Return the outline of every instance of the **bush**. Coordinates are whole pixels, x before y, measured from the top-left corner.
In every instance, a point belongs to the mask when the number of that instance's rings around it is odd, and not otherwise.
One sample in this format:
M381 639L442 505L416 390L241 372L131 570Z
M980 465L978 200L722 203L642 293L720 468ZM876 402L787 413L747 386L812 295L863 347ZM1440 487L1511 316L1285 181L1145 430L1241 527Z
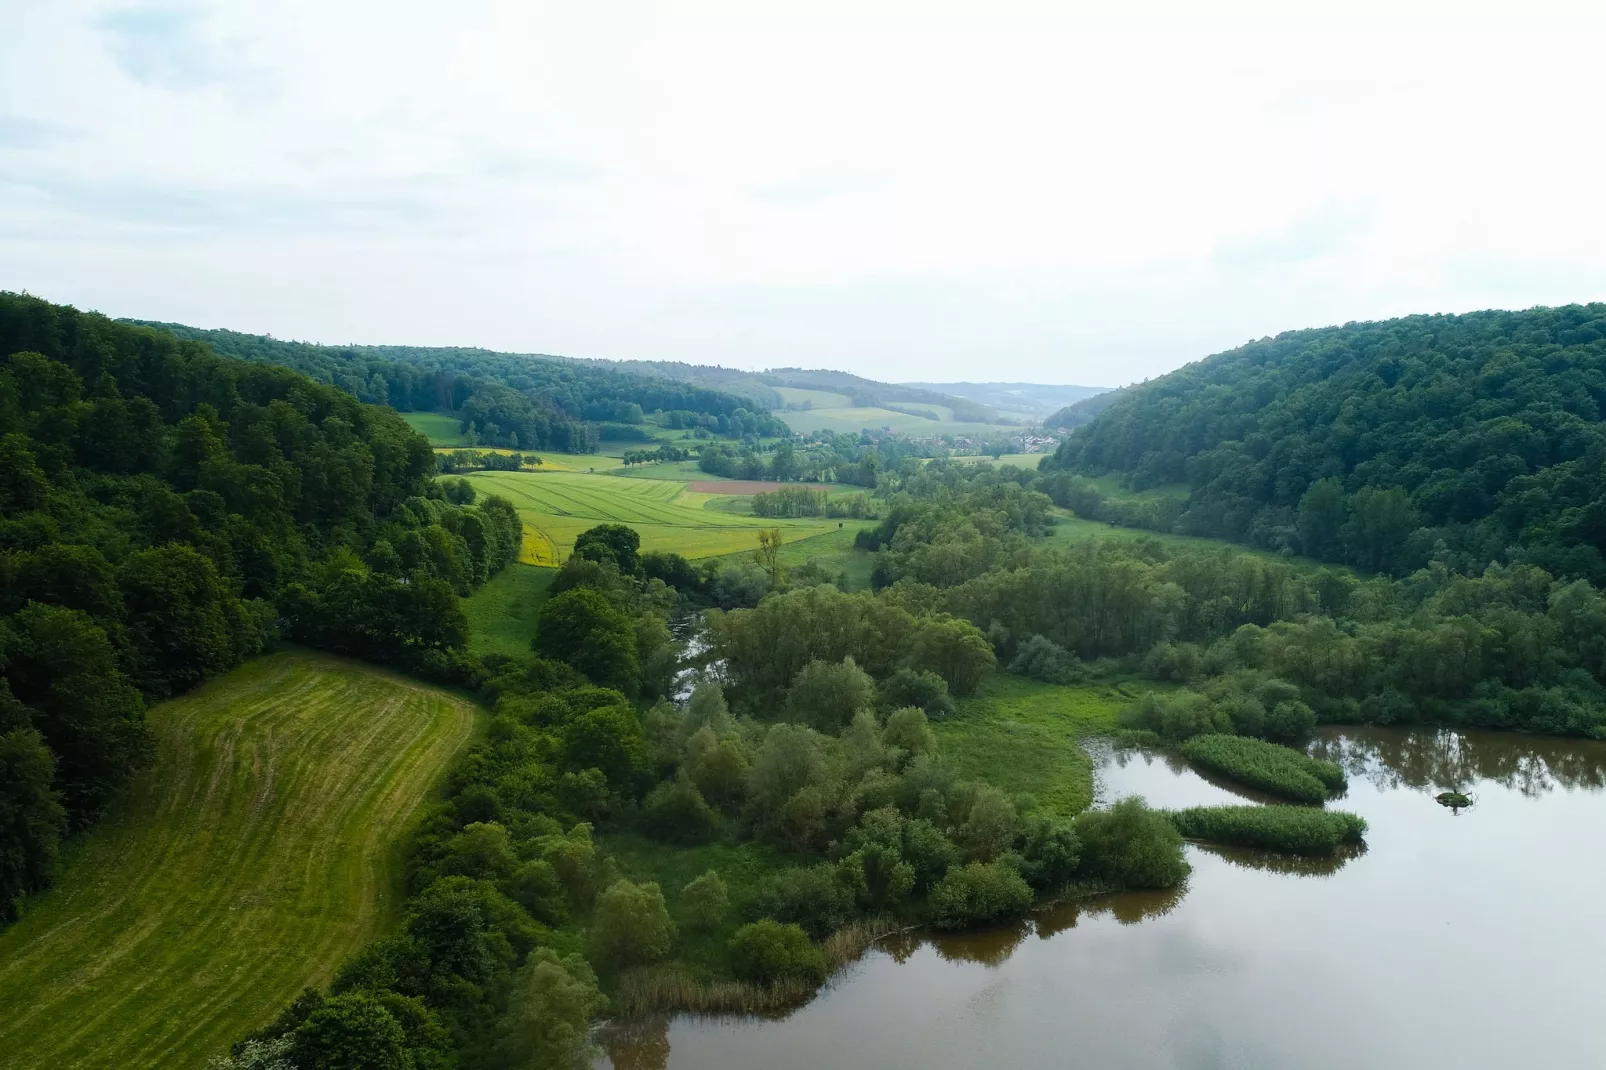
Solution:
M716 870L708 870L685 885L680 894L679 911L684 926L692 931L705 932L716 930L724 924L729 906L729 898L727 886Z
M1038 891L1049 891L1062 887L1073 879L1080 863L1082 847L1072 824L1041 813L1034 813L1026 819L1021 851L1021 875Z
M915 706L907 706L895 710L889 715L881 734L881 741L885 746L898 748L911 758L931 753L936 749L936 737L930 728L926 712Z
M1348 784L1342 769L1333 763L1316 760L1285 746L1245 737L1220 734L1206 734L1188 740L1180 748L1182 754L1197 765L1240 783L1298 802L1319 804L1325 800L1330 790L1341 790Z
M1019 646L1016 655L1008 667L1011 673L1055 684L1072 684L1087 678L1087 670L1079 659L1051 640L1041 635L1033 635Z
M1182 837L1163 813L1150 809L1142 799L1134 797L1122 800L1105 810L1084 812L1075 819L1074 828L1082 847L1082 871L1100 881L1125 888L1165 888L1177 886L1187 877L1189 867L1183 856Z
M878 688L878 704L883 713L905 707L919 707L931 721L941 720L953 714L954 706L946 681L935 672L902 668L886 679Z
M939 928L958 929L1021 914L1030 908L1034 900L1032 889L1016 870L1004 862L971 864L951 869L933 888L930 898L934 924Z
M642 829L648 836L666 843L691 844L706 842L717 834L720 822L719 818L690 779L683 775L675 780L663 782L649 794L644 802L641 818Z
M825 955L811 941L803 929L795 924L783 924L767 918L740 927L730 941L729 948L733 969L740 978L756 983L771 984L782 981L822 982L826 973Z
M1182 836L1214 843L1302 854L1323 855L1333 853L1343 842L1361 842L1367 828L1365 820L1351 813L1296 806L1242 806L1197 807L1171 813L1169 818Z
M873 681L850 657L837 664L814 659L797 673L786 699L787 718L793 722L809 724L823 732L834 733L849 723L858 710L873 707L876 689Z
M361 993L351 993L333 997L323 1002L295 1031L294 1057L296 1065L307 1070L403 1070L411 1064L402 1027L375 997Z
M824 938L847 922L855 914L852 892L843 884L835 866L823 863L812 867L791 867L772 876L763 886L758 897L758 913L786 922L796 923L816 938Z
M590 938L593 959L601 965L617 968L653 961L667 955L674 937L674 930L659 885L650 882L640 885L621 879L609 886L598 898Z

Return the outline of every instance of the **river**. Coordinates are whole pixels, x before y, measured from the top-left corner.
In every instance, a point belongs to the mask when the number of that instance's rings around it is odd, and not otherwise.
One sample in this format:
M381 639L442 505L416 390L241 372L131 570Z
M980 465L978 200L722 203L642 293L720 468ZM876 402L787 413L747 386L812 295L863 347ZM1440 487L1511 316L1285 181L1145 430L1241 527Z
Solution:
M1172 893L1125 894L1055 909L1014 926L958 936L913 936L879 947L839 975L809 1004L780 1019L675 1017L638 1023L608 1041L615 1070L788 1070L808 1068L1227 1068L1606 1067L1606 744L1491 733L1348 728L1322 734L1312 749L1351 771L1348 796L1331 805L1361 813L1371 824L1366 851L1327 863L1300 863L1254 852L1186 847L1193 872L1185 889ZM1163 807L1243 801L1243 796L1173 760L1098 750L1100 802L1137 794ZM1456 815L1434 803L1433 794L1450 789L1472 791L1477 805Z

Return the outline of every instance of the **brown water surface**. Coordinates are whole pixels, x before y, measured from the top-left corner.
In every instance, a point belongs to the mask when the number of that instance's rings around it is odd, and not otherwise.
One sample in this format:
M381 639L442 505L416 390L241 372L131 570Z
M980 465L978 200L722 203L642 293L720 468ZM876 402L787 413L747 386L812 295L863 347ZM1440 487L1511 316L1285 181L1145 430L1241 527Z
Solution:
M810 1004L779 1020L683 1017L635 1023L609 1041L616 1070L864 1068L1265 1068L1606 1067L1606 744L1503 734L1351 729L1322 735L1312 750L1350 770L1350 792L1333 805L1359 812L1372 824L1365 852L1321 862L1188 846L1193 873L1186 888L1170 893L1127 894L1060 908L1011 926L959 936L915 936L884 945L838 976ZM1136 793L1163 807L1243 801L1243 795L1173 759L1098 751L1100 803ZM1477 805L1456 815L1436 804L1433 795L1451 789L1474 793Z

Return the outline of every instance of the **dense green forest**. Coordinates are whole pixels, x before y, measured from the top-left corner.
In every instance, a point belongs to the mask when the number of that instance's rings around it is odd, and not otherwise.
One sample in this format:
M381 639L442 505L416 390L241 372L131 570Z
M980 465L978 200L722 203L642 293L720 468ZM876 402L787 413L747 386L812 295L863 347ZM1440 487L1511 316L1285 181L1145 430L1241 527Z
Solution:
M1295 741L1316 722L1443 723L1606 738L1606 595L1586 581L1551 574L1535 564L1494 564L1458 570L1439 560L1397 579L1302 565L1230 549L1177 550L1155 539L1087 540L1062 549L1033 539L1055 523L1048 489L1058 478L1007 468L979 468L939 460L901 467L877 527L861 533L859 543L879 553L874 582L910 602L946 611L983 629L1002 663L1043 679L1070 682L1094 672L1136 671L1189 686L1134 710L1134 725L1174 740L1217 730Z
M536 354L511 354L471 348L392 346L329 346L280 340L226 330L203 330L179 324L144 322L183 339L202 341L225 356L288 367L344 390L363 401L407 411L440 411L457 415L465 432L472 430L475 444L503 448L592 453L604 437L632 437L622 429L641 425L648 415L662 412L666 427L707 429L710 433L738 438L788 435L788 429L752 400L685 378L641 373L610 362L573 360Z
M1085 475L1116 474L1134 490L1186 482L1191 493L1173 528L1403 576L1436 560L1464 570L1496 561L1537 565L1557 576L1606 581L1606 305L1592 304L1524 311L1425 316L1291 332L1221 353L1123 393L1104 413L1065 440L1047 467Z
M203 345L24 296L0 293L0 920L13 915L22 896L48 884L63 835L93 822L148 754L144 704L187 690L260 650L277 636L380 661L441 680L464 680L466 624L458 599L516 557L522 529L510 504L499 499L447 501L428 444L396 415L287 369L220 358Z

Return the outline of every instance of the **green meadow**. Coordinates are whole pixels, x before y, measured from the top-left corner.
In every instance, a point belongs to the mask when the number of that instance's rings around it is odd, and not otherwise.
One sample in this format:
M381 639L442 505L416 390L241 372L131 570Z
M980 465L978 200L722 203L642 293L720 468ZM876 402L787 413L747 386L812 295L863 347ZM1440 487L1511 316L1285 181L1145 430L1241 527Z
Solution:
M399 846L421 800L476 726L476 708L465 699L371 666L310 652L293 651L262 657L148 713L158 743L157 756L109 817L78 840L53 889L31 903L21 920L0 934L0 1064L9 1069L200 1067L247 1032L267 1023L305 986L323 984L354 949L395 921L402 898Z

